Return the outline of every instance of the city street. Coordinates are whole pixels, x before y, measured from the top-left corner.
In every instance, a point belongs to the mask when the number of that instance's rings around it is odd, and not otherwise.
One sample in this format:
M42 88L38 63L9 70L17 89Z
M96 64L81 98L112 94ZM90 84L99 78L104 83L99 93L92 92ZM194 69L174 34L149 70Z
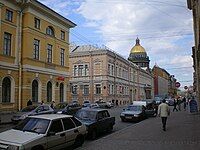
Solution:
M91 149L99 150L103 150L107 149L112 150L119 150L123 149L128 150L132 150L134 147L134 150L147 150L145 149L152 150L179 150L177 149L184 150L200 150L200 131L198 129L200 122L200 114L192 115L185 111L180 112L172 112L172 113L168 120L168 126L166 132L161 130L161 120L157 117L148 119L136 124L134 124L122 130L118 131L94 141L87 143L87 142L81 147L77 150L93 150Z

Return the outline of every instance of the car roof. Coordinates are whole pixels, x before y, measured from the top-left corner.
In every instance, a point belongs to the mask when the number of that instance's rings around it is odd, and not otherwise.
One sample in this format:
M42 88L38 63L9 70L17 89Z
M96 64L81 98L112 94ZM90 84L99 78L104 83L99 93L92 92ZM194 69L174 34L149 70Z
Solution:
M57 114L45 114L41 115L29 116L31 118L35 118L46 119L51 120L65 118L73 117L71 115L67 115Z
M104 110L108 111L106 109L98 108L83 108L79 110L82 110L95 111L95 112L106 111Z

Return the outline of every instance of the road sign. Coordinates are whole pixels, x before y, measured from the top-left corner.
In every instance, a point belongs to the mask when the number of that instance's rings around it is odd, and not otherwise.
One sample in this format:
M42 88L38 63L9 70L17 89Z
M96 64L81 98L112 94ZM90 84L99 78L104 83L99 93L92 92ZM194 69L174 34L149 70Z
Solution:
M176 82L175 85L176 88L178 88L182 85L178 82Z

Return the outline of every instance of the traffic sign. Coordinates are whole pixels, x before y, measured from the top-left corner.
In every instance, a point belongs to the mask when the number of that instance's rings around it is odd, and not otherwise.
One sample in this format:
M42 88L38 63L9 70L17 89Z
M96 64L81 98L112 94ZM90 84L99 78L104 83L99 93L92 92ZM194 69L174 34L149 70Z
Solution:
M178 88L182 85L178 82L176 82L175 85L176 88Z

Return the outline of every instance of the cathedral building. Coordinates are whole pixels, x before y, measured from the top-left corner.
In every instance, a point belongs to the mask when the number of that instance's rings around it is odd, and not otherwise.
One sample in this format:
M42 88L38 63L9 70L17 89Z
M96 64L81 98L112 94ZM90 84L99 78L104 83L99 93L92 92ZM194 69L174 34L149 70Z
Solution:
M146 70L149 70L149 61L150 63L149 57L148 57L146 52L144 48L140 45L140 41L137 37L136 42L135 46L131 49L131 50L128 60L134 63L142 68Z

